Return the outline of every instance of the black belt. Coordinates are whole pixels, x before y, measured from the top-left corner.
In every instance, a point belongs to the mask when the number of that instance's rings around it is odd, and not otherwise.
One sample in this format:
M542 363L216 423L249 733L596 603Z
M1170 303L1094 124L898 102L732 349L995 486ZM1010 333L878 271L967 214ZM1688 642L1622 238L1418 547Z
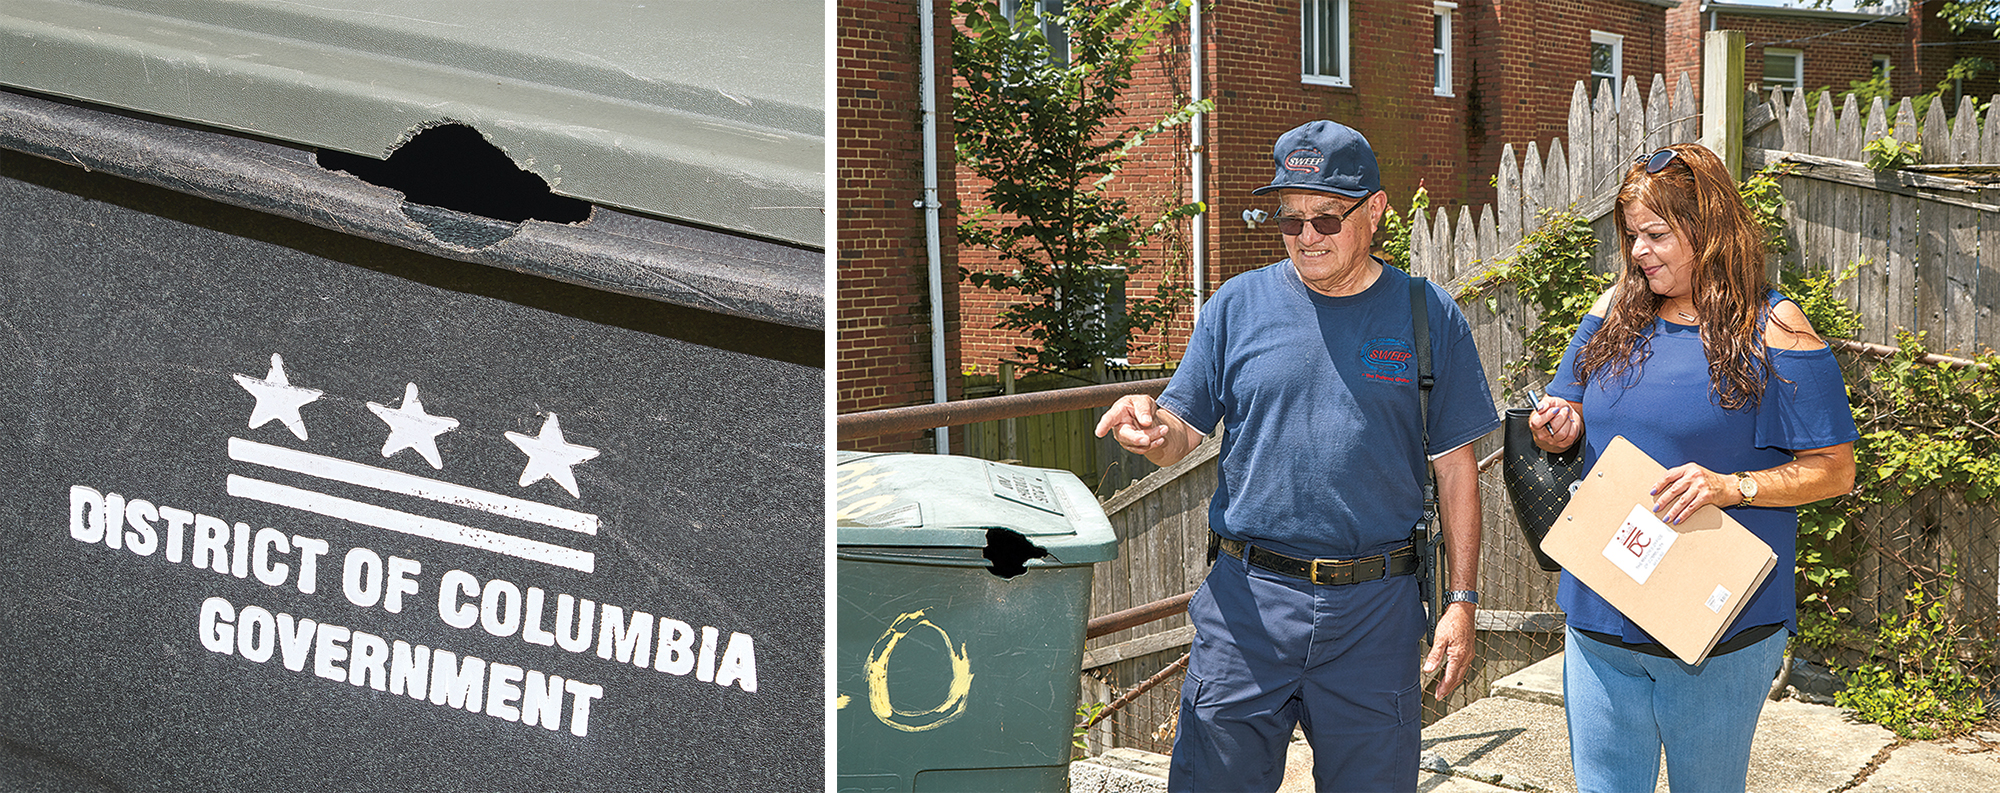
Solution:
M1220 550L1253 566L1320 585L1343 585L1373 581L1388 577L1414 574L1418 567L1417 554L1414 548L1408 546L1388 553L1356 559L1304 559L1296 558L1241 541L1224 538L1217 535Z

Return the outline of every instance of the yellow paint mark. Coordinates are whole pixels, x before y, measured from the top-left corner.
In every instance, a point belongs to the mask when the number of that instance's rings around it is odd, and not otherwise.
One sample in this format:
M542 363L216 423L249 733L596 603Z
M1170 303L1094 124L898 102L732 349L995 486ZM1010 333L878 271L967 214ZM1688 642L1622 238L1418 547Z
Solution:
M873 513L893 503L895 499L889 495L879 495L842 505L835 515L836 520L842 520L859 518Z
M836 697L835 704L836 710L843 710L850 702L852 698L848 695L840 695Z
M973 676L965 646L961 643L956 650L951 650L951 638L946 631L923 617L925 609L900 615L877 641L870 653L864 669L868 685L871 710L878 720L891 727L906 732L920 732L938 728L960 717L965 709ZM928 710L897 710L890 701L888 687L888 662L896 646L904 636L919 627L926 627L937 632L944 641L951 660L952 676L946 699L936 707ZM906 623L912 623L909 628L901 627Z
M872 489L884 479L887 474L878 474L873 476L853 477L847 478L840 481L836 490L836 498L841 499L862 494Z
M850 465L837 466L836 477L837 482L842 482L866 472L872 470L876 467L874 463L863 462Z

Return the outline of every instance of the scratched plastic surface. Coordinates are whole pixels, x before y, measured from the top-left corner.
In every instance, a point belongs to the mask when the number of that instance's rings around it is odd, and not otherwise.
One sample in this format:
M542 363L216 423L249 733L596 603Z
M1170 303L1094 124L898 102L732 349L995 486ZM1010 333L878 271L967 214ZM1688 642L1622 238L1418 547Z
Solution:
M984 548L988 542L986 529L1000 528L1021 534L1051 556L1030 564L1088 564L1115 558L1117 537L1092 492L1071 472L1004 464L969 457L841 452L836 466L838 543L844 548L864 546L909 546L931 548Z
M808 246L824 245L824 6L815 0L739 4L682 2L560 3L469 0L320 0L310 3L227 0L11 0L0 4L0 84L354 154L383 158L418 130L448 122L469 124L562 195Z

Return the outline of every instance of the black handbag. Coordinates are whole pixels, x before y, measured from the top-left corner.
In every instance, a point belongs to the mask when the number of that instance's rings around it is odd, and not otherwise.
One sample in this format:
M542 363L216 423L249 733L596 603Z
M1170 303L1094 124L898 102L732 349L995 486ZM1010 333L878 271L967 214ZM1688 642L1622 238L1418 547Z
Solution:
M1581 438L1569 449L1560 453L1548 453L1535 445L1529 421L1533 411L1526 408L1509 408L1505 414L1503 449L1503 478L1519 525L1543 571L1559 571L1561 566L1541 550L1541 542L1568 503L1574 485L1583 475Z

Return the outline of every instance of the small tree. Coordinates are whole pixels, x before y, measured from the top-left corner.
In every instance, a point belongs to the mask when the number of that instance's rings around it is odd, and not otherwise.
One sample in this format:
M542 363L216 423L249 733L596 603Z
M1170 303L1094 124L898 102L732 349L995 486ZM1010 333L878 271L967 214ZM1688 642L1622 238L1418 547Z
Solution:
M1125 298L1123 316L1104 316L1121 286L1142 267L1140 249L1177 219L1201 212L1202 204L1172 202L1150 223L1135 216L1130 202L1107 191L1128 153L1151 135L1212 107L1211 102L1189 103L1150 123L1113 129L1124 113L1118 101L1130 84L1133 68L1166 27L1186 17L1188 0L1073 0L1062 13L1037 14L1025 0L1010 20L994 0L962 0L953 6L964 22L953 38L954 67L961 84L953 90L957 161L988 182L983 205L970 207L956 230L962 243L996 250L1000 264L992 269L961 269L961 277L979 287L1019 293L1025 299L1001 311L997 326L1026 333L1038 346L1014 348L1038 368L1056 371L1086 367L1096 358L1123 356L1131 331L1155 331L1177 311L1185 291L1166 286L1152 298ZM1067 59L1057 53L1045 30L1067 30Z

